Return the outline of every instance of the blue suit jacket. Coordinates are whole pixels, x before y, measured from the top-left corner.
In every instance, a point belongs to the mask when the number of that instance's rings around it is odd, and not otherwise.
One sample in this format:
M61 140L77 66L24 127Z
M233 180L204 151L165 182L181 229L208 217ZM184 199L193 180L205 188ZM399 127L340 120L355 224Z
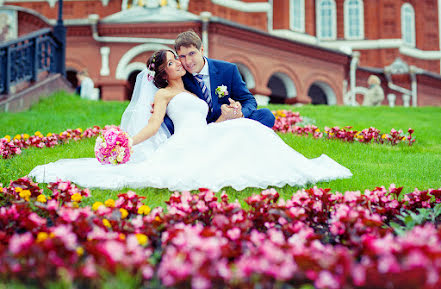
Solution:
M242 78L236 65L234 64L218 60L208 59L210 82L210 86L213 108L207 115L207 124L215 121L221 116L221 104L229 104L229 98L240 102L242 106L242 112L245 117L249 117L257 108L257 103L254 97L247 88L245 83ZM197 81L193 76L193 75L187 72L183 79L185 87L187 90L195 94L200 98L203 99L202 91ZM227 86L228 94L220 99L215 92L216 88L222 85ZM171 134L173 134L174 128L171 119L166 115L164 121Z

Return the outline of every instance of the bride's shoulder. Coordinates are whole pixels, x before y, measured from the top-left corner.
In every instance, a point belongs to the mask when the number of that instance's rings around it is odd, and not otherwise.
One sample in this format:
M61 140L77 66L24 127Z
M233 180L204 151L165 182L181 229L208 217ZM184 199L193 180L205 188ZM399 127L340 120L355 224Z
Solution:
M173 95L170 90L163 88L162 88L158 90L155 95L155 99L164 99L171 98Z

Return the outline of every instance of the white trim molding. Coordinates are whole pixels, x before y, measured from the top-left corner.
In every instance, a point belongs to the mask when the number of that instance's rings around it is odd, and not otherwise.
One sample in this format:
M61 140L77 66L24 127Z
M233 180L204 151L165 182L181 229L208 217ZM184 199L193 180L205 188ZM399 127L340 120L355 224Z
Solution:
M128 64L125 68L123 73L124 77L125 78L122 78L127 80L132 72L137 71L141 71L145 69L146 68L146 64L141 62L135 62Z
M294 31L301 32L305 32L305 0L290 0L289 5L289 15L290 29ZM294 16L299 16L300 22L299 21L300 26L295 26L296 20ZM298 9L298 15L297 15L293 12L297 9Z
M364 5L363 0L345 0L344 5L344 31L345 39L352 40L357 40L364 39ZM358 8L357 15L355 15L358 19L358 25L359 35L351 35L351 24L352 26L351 20L354 15L350 14L351 10L351 6L349 5L355 5L353 4L357 4Z
M315 37L311 35L294 31L283 29L276 29L278 30L274 30L270 33L273 35L291 40L296 41L303 43L317 45L319 40Z
M211 0L212 3L218 5L226 7L243 12L267 12L272 8L270 3L266 2L248 2L248 3L236 0Z
M317 38L321 40L332 40L336 39L337 33L336 9L336 5L335 0L318 0L316 6L316 24ZM331 24L329 28L332 35L328 35L323 37L321 36L322 32L322 19L321 6L323 3L331 5L329 6L331 7L326 7L327 9L331 9L331 16L330 14L331 20L330 18ZM330 25L324 25L328 27Z

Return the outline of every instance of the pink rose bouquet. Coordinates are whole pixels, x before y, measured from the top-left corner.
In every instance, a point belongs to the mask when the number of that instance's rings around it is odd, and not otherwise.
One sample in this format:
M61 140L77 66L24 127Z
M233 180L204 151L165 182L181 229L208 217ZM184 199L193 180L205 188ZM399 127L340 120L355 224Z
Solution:
M119 127L113 126L106 126L104 130L102 130L97 138L95 146L95 155L99 162L103 164L114 164L112 165L122 164L126 163L130 158L132 151L132 140L126 132L122 131Z

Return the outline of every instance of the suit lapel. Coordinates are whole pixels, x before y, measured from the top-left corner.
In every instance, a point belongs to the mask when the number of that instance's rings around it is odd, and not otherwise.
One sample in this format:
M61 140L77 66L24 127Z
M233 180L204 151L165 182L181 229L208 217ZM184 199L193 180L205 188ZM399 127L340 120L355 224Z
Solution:
M213 112L218 109L218 98L215 92L216 88L220 85L219 75L218 70L214 63L214 62L207 58L209 66L210 87L211 96L212 98Z
M193 75L187 72L185 76L183 78L186 89L195 94L200 98L203 99L202 90L197 82L197 81Z

